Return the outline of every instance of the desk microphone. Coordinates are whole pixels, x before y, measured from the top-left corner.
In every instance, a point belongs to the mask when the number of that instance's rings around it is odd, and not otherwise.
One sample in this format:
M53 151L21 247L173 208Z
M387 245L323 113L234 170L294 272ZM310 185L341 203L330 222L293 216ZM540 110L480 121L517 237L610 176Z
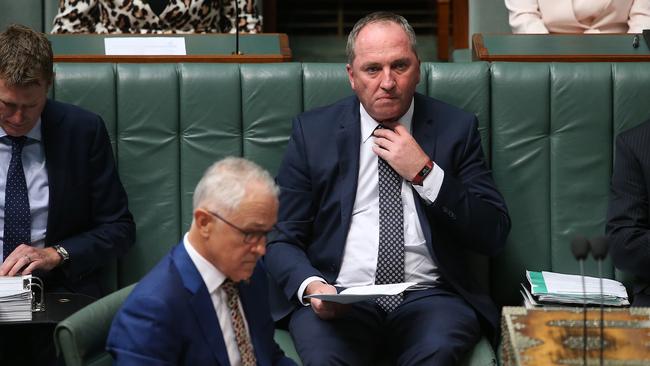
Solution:
M604 260L607 255L608 248L607 241L605 237L600 236L595 238L591 240L591 250L593 257L597 262L598 266L598 275L600 283L600 365L603 366L604 335L604 300L603 285L602 264Z
M584 274L584 261L588 256L590 244L586 238L582 236L576 236L571 243L571 250L580 267L580 274L582 282L583 304L583 365L587 366L587 324L586 301L586 290Z

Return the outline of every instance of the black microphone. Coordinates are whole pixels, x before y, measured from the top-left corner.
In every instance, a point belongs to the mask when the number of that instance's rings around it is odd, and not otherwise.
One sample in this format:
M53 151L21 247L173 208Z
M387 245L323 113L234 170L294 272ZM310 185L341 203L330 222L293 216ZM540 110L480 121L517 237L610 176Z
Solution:
M605 237L600 236L595 238L591 240L591 249L593 258L597 261L598 267L598 275L600 283L600 365L603 366L604 335L604 298L603 287L602 264L604 260L607 255L608 247L607 241Z
M583 365L587 365L587 324L586 301L586 290L584 274L584 261L588 256L590 245L587 239L582 236L576 236L571 243L571 251L578 262L580 267L580 274L582 282L583 304Z

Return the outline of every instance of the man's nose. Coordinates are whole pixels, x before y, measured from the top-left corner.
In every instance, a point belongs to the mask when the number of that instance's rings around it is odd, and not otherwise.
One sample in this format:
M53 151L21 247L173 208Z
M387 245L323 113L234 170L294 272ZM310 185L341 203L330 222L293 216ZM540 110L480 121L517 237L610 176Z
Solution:
M257 243L253 244L252 248L251 248L253 252L259 256L264 256L266 252L266 247L267 239L266 237L262 237Z
M396 83L393 75L390 69L382 71L382 78L381 82L380 87L385 90L390 90L395 87Z
M5 120L9 120L10 122L19 123L23 121L24 117L24 111L20 108L15 108L7 111L3 113L3 117Z

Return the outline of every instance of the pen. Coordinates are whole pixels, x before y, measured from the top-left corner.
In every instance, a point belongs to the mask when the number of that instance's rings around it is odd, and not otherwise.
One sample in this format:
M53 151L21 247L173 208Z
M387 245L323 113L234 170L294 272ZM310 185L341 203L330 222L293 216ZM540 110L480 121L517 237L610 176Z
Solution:
M639 36L640 35L636 34L634 36L632 45L635 49L639 47Z

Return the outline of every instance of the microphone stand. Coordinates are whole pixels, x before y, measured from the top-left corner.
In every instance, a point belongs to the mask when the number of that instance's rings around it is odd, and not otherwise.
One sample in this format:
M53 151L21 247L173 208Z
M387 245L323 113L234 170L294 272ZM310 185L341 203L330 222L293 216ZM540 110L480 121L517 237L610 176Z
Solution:
M241 55L242 53L240 52L239 45L239 13L238 0L234 0L235 6L235 31L236 29L235 36L236 45L235 48L235 52L232 53L235 55Z
M600 284L600 322L599 326L600 336L600 355L599 353L600 366L604 364L604 359L603 355L604 351L604 294L603 287L602 264L607 254L608 247L606 238L602 237L597 237L592 240L591 244L592 254L598 265L598 273Z
M583 301L583 365L587 366L587 324L586 293L586 289L584 273L584 260L578 260L579 263L582 283Z
M586 289L584 273L584 261L588 254L590 245L586 238L578 236L571 241L571 251L579 264L582 283L583 312L583 365L587 366L587 322L586 299Z

